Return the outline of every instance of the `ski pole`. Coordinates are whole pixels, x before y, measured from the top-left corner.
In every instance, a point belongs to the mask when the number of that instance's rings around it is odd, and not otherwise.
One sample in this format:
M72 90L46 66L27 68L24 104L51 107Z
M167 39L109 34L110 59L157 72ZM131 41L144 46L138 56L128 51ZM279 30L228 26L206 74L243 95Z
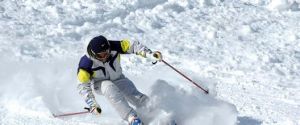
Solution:
M69 113L57 114L59 115L55 114L51 114L54 115L52 116L56 118L66 116L79 115L80 114L91 113L88 111L82 111L84 112L79 112Z
M161 61L170 67L175 71L181 75L192 83L200 89L203 90L207 95L209 92L209 91L204 89L195 82L182 73L178 70L165 61L163 60L161 60Z

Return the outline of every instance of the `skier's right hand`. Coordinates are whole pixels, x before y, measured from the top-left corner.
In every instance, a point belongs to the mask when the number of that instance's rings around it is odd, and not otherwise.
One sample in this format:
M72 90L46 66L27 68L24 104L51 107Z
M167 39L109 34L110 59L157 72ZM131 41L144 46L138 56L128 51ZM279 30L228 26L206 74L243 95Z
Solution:
M85 107L87 108L83 108L89 111L91 113L95 115L100 115L102 110L101 109L97 102L96 101L94 97L89 97L86 101L86 102L89 106L89 108Z
M102 111L100 107L98 106L94 106L89 108L91 109L89 110L92 114L96 115L100 115Z

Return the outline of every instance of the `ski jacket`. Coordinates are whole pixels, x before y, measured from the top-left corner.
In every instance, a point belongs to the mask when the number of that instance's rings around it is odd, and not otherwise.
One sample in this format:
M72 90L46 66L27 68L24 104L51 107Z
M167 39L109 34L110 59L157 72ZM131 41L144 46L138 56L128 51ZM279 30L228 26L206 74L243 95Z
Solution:
M79 93L84 97L87 104L92 107L93 106L98 106L98 105L95 100L91 87L91 83L105 80L109 80L113 81L119 79L123 77L122 70L120 62L120 54L136 54L141 56L146 57L146 53L151 53L151 50L137 41L130 42L132 41L126 40L116 41L108 40L110 44L110 56L106 62L102 62L91 56L87 53L83 56L81 58L79 63L77 77L78 77L79 85L78 84Z

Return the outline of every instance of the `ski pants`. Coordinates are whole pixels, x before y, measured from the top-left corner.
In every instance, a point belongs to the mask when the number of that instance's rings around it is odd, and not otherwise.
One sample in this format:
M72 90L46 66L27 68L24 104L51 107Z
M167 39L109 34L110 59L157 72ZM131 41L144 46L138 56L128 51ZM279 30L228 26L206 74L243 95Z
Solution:
M135 110L131 107L130 108L129 103L133 105L137 108L138 108L144 105L149 99L147 98L149 97L144 94L138 91L132 81L125 77L122 78L114 81L107 80L101 81L99 81L94 83L94 90L97 94L104 95L112 105L117 111L121 117L125 120L127 120L130 115L136 116L137 114Z

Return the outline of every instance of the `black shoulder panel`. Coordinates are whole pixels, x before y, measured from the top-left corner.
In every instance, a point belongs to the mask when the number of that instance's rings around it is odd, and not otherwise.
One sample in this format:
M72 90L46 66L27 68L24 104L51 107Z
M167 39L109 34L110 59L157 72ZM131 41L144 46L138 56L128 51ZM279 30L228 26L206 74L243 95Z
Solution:
M124 54L123 50L122 52L121 41L108 40L110 44L111 48L111 50L118 51L116 52Z

